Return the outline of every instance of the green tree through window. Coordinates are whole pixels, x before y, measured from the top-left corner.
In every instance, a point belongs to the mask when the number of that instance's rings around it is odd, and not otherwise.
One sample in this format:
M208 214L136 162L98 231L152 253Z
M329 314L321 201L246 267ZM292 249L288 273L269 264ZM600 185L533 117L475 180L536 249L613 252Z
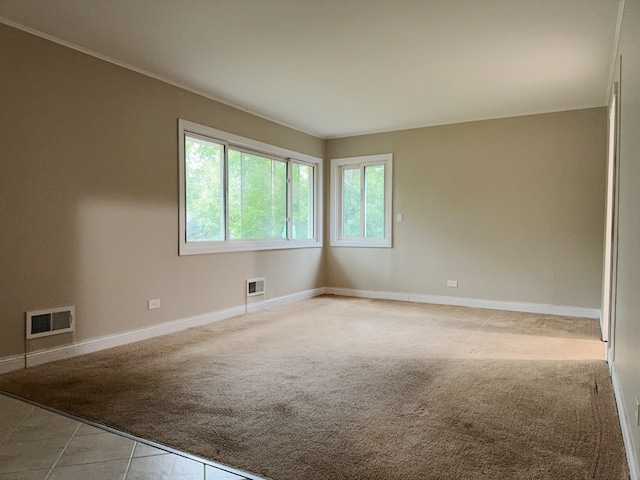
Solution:
M358 168L344 168L342 174L342 235L345 237L359 237L361 234L361 170Z
M314 200L314 167L298 163L292 163L292 214L292 239L308 239L313 238L314 232L313 224Z
M379 154L357 157L331 159L331 197L333 201L331 212L331 245L339 246L391 247L391 198L393 154Z
M186 225L186 233L187 241L217 241L224 240L225 225L224 220L224 191L222 179L223 163L223 146L193 137L185 140L186 208L187 212Z
M230 239L261 239L286 238L286 183L287 177L286 162L276 160L235 150L229 149L228 169L229 181L229 229Z
M365 238L384 238L385 193L384 186L384 173L385 169L384 165L373 165L364 167L365 175L364 187L365 191Z
M206 253L210 251L226 251L292 247L318 244L316 203L318 183L316 175L320 166L320 159L309 158L309 162L278 157L234 146L199 133L181 131L183 142L180 171L182 204L180 218L182 240L180 245L181 253ZM195 131L208 129L188 123Z

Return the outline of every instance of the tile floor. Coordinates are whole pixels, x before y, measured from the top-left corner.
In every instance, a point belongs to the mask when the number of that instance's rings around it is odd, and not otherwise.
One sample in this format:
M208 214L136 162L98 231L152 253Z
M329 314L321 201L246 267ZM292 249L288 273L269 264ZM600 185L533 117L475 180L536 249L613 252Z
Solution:
M74 480L79 479L124 480L241 480L245 477L216 468L205 461L200 461L149 445L139 441L95 427L19 400L0 394L0 480Z

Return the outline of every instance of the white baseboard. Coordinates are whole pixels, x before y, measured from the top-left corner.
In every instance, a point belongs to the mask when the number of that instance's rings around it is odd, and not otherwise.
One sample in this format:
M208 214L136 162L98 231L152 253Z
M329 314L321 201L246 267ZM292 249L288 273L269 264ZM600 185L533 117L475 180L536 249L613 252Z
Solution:
M118 334L83 341L67 346L33 352L22 355L0 358L0 373L4 373L79 355L90 353L200 326L236 316L299 301L327 293L327 294L406 301L513 311L593 318L599 318L599 310L564 306L511 302L507 302L444 296L372 291L327 287L322 287L285 296L185 318Z
M246 312L245 306L240 306L185 318L121 333L78 342L72 345L26 353L26 366L31 367L79 355L91 353L98 351L144 340L159 336L178 332L190 328L201 326L218 321L240 315Z
M46 363L72 357L77 355L77 344L64 346L30 352L27 353L24 357L24 361L27 368L32 367Z
M292 303L325 294L325 287L320 288L314 289L296 293L263 301L255 302L247 304L247 313L250 313L265 309L271 308L282 305Z
M640 465L636 456L631 433L631 426L628 420L622 399L623 399L616 373L615 365L610 363L610 370L619 417L625 449L630 471L630 480L640 480Z
M554 315L600 319L600 310L578 307L542 304L518 302L511 302L468 298L393 292L385 292L326 287L324 292L328 294L368 298L396 300L423 303L427 303L488 309L513 311Z
M268 300L194 316L121 333L79 342L72 345L26 353L22 355L0 358L0 373L5 373L27 367L31 367L62 359L85 354L140 341L163 335L174 333L184 330L205 325L247 313L290 303L324 294L325 288L318 288Z
M14 356L9 356L0 358L0 374L6 373L24 368L25 368L25 355L16 355Z

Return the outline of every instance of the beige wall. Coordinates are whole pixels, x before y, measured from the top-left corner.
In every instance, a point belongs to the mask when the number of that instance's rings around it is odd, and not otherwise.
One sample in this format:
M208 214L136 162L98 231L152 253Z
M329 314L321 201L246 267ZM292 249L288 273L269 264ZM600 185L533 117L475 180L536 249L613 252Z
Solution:
M600 308L606 161L606 108L574 111L451 125L328 140L327 157L332 158L390 152L394 153L394 178L393 211L404 215L403 223L394 222L393 249L360 249L333 247L327 251L327 285L332 287L436 295L593 308ZM448 279L459 281L459 288L446 288Z
M636 475L640 475L640 430L637 425L636 414L636 398L640 399L640 131L640 58L638 48L640 44L640 0L626 0L621 31L619 52L622 58L622 68L618 59L614 78L620 82L619 149L619 209L617 293L615 302L615 329L611 337L614 344L614 366L623 404L622 413L626 417L636 462L632 467L636 469Z
M24 311L76 304L80 341L244 304L244 279L265 274L268 282L267 299L324 286L599 308L600 300L607 111L603 108L445 126L323 141L0 24L0 133L1 268L0 273L0 358L24 352ZM177 121L179 117L312 155L328 158L389 152L394 154L394 213L404 213L404 223L394 223L394 249L324 248L190 256L178 257ZM147 311L148 298L161 298L162 309ZM459 289L447 289L446 279L459 280Z
M93 338L244 304L245 279L265 275L268 282L267 299L324 286L322 253L320 248L178 257L178 204L177 121L179 117L244 136L323 158L324 141L251 115L0 24L0 266L0 358L24 352L24 311L76 304L78 341ZM160 297L162 308L149 312L146 300Z
M24 352L24 311L76 304L79 341L244 304L244 279L264 274L268 280L267 299L324 286L600 308L600 299L605 180L606 114L605 108L452 125L323 141L2 25L0 27L0 358ZM177 121L179 117L312 155L330 158L389 152L394 154L394 213L404 213L403 223L394 223L393 249L306 249L178 257ZM615 78L621 82L619 249L615 327L615 369L634 451L640 457L640 431L635 425L635 396L640 397L640 249L640 187L640 63L636 47L640 44L640 1L626 0L620 47L624 67L617 63ZM163 308L149 312L146 303L149 298L161 298ZM458 290L445 287L447 278L460 281Z

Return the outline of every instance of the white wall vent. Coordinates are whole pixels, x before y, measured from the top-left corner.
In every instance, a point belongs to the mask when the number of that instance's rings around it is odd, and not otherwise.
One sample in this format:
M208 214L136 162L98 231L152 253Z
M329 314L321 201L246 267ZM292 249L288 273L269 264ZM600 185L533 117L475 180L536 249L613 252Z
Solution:
M75 331L75 306L64 307L38 311L26 312L26 338L29 339Z
M263 295L265 291L265 277L259 278L247 279L247 296Z

